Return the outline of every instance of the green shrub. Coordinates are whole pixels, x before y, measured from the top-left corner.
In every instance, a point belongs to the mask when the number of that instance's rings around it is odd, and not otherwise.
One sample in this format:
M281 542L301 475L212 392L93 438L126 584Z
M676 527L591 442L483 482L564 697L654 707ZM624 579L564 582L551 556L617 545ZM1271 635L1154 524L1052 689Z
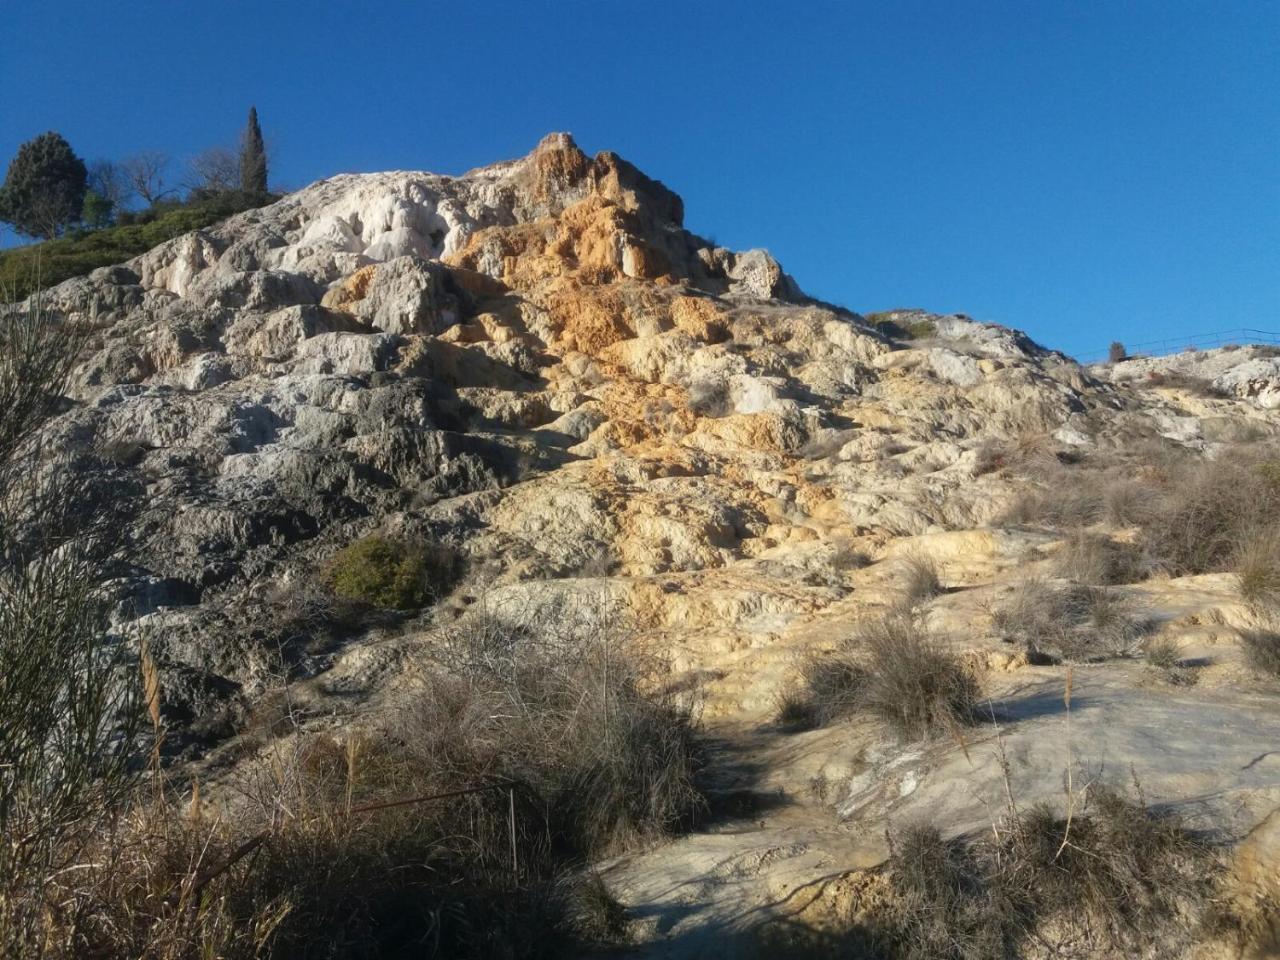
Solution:
M905 340L927 339L936 335L936 325L933 321L923 317L915 316L910 319L903 318L906 311L893 310L866 314L864 320L892 339Z
M440 547L374 535L358 540L339 551L330 561L328 575L335 592L342 598L382 608L405 610L417 609L430 605L451 587L457 575L457 561L451 551Z

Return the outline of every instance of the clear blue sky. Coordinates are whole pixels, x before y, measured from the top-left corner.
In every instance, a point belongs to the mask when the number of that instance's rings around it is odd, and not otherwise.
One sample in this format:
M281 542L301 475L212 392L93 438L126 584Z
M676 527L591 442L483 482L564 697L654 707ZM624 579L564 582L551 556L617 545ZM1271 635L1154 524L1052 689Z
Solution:
M480 3L113 0L11 0L0 39L0 163L24 140L50 127L63 133L86 160L157 148L181 158L209 145L232 142L253 102L274 151L273 182L294 188L335 172L411 168L451 172L523 154L548 130L569 130L586 150L614 149L685 197L688 227L735 248L767 246L808 292L862 311L912 305L1019 326L1049 345L1072 351L1229 327L1280 328L1280 4L1273 2L902 2L826 4L635 2Z

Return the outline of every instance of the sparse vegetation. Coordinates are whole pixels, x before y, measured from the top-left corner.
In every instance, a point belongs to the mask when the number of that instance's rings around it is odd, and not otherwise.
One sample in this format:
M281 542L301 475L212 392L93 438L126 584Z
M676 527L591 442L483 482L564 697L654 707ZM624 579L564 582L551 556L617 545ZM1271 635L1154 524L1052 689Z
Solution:
M235 213L260 206L272 198L253 197L234 192L187 204L162 203L116 226L84 233L74 232L47 242L0 251L0 287L9 299L22 299L39 289L51 286L72 277L85 275L98 268L124 262L174 237L215 224Z
M1157 513L1144 528L1145 540L1154 559L1171 574L1178 575L1228 570L1239 544L1250 540L1257 532L1280 521L1280 487L1271 474L1273 458L1253 452L1238 451L1218 459L1197 464L1182 470L1163 487Z
M59 875L47 892L49 900L76 906L53 921L51 956L285 958L417 956L519 958L562 956L588 942L617 942L625 938L625 913L597 875L577 875L576 864L676 830L698 812L702 801L692 779L699 763L689 705L654 688L656 664L624 652L617 630L604 622L571 628L553 615L512 625L481 614L439 636L437 664L380 727L342 733L296 731L268 743L264 755L246 761L236 774L234 815L220 816L143 792L128 815L95 832L82 870Z
M801 730L823 725L857 710L865 678L865 670L851 646L847 645L835 651L807 656L801 661L796 685L785 690L778 698L776 722L783 727Z
M1145 625L1133 613L1130 605L1121 595L1103 588L1070 584L1058 586L1034 578L1022 581L1006 601L992 612L993 624L1003 640L1023 646L1032 663L1050 663L1062 661L1084 662L1132 654L1141 636Z
M457 576L458 561L452 551L444 547L374 535L358 540L339 551L331 560L327 571L329 581L338 596L348 600L388 609L411 610L428 606L451 588Z
M105 512L100 493L62 462L48 460L38 443L46 418L55 411L81 338L75 330L47 318L34 303L24 310L0 310L0 475L0 956L41 957L50 947L47 888L67 871L76 868L95 831L131 790L135 774L140 701L123 644L108 644L101 545Z
M858 713L876 717L901 740L917 740L937 736L958 736L959 727L973 722L980 688L972 671L920 622L905 614L894 614L864 624L837 650L809 656L801 662L795 684L779 697L776 719L780 726L805 729Z
M715 418L726 416L731 410L728 381L722 379L701 379L691 383L688 390L688 404L690 411L700 416Z
M584 875L564 877L556 892L560 901L558 912L562 915L562 925L579 941L592 944L619 944L628 941L628 918L625 908L613 895L602 877L594 871L589 871Z
M845 542L837 547L831 558L831 563L834 569L843 571L862 569L872 564L874 560L870 553L862 549Z
M1002 444L991 440L984 440L974 448L974 461L972 469L973 476L977 477L996 472L1004 468L1008 462L1006 452Z
M1094 781L1086 789L1081 807L1069 822L1041 804L1024 811L1010 810L992 838L945 840L934 826L915 825L900 829L894 838L890 874L899 903L881 938L891 957L913 960L999 960L1020 955L1032 944L1070 950L1069 955L1141 955L1149 949L1171 956L1195 942L1206 921L1218 870L1217 858L1172 814L1155 812L1116 789Z
M854 642L866 652L865 677L858 695L858 707L879 718L902 740L917 740L937 735L957 736L959 727L974 721L979 688L973 672L941 641L935 637L919 622L903 616L891 616L881 620L866 624L858 631Z
M918 340L931 338L936 335L936 326L934 322L911 311L894 311L869 312L864 318L868 323L892 339L903 340Z
M938 596L944 591L936 562L928 556L917 554L906 557L902 562L903 576L901 587L900 603L903 608L909 610L919 607Z
M1175 371L1165 372L1152 371L1148 375L1146 381L1147 385L1153 388L1174 389L1182 391L1198 397L1222 399L1227 395L1214 386L1210 380L1190 374Z
M1055 567L1058 575L1080 583L1092 585L1105 585L1135 582L1145 577L1148 570L1140 549L1137 545L1119 542L1107 536L1076 530L1059 549L1055 557Z
M1263 527L1252 532L1239 546L1232 562L1236 570L1240 594L1254 609L1280 611L1280 525Z
M1182 660L1180 644L1173 638L1168 636L1160 636L1149 639L1144 645L1143 650L1148 664L1162 671L1171 672L1178 668Z
M1167 445L1143 445L1117 457L1100 457L1100 463L1073 464L1043 461L1015 466L1033 485L1013 501L999 519L1000 523L1041 526L1073 533L1062 558L1065 574L1096 582L1129 582L1156 570L1176 576L1231 570L1241 546L1263 538L1280 523L1280 460L1272 447L1253 444L1228 448L1212 461ZM1086 530L1101 521L1117 526L1139 526L1141 535L1132 544ZM1252 571L1261 576L1264 568L1254 565ZM1265 559L1258 552L1254 562Z
M1280 678L1280 631L1266 626L1246 629L1239 632L1247 664L1256 671L1271 678Z

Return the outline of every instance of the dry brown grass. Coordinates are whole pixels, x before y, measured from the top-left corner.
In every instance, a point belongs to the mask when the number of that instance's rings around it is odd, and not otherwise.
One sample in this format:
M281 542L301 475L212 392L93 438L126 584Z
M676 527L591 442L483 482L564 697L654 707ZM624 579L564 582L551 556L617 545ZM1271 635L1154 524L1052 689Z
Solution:
M1280 525L1280 455L1272 445L1257 442L1226 447L1212 460L1170 444L1136 443L1131 450L1102 454L1077 464L1052 463L1020 474L1030 484L997 519L999 523L1042 527L1073 532L1073 541L1062 559L1073 567L1064 571L1075 578L1095 583L1126 582L1158 570L1174 576L1232 570L1242 544L1265 541ZM1139 526L1140 539L1130 547L1114 543L1102 549L1102 536L1086 529L1102 523L1117 527ZM1254 575L1266 575L1260 563L1268 559L1260 544L1249 557ZM1253 580L1262 591L1266 583Z
M917 740L935 736L958 736L959 728L974 721L980 687L973 673L943 641L932 635L922 623L903 616L891 616L862 625L853 641L865 654L865 678L858 695L859 708L877 717L902 740Z
M938 736L956 737L960 728L975 721L979 689L977 678L946 643L933 635L919 620L904 613L893 613L861 625L839 649L806 657L801 663L795 683L779 696L775 720L784 727L806 729L856 714L874 717L902 741L917 740Z
M1003 603L991 611L993 625L1003 640L1023 646L1032 662L1086 662L1134 654L1147 626L1123 596L1106 588L1081 586L1076 584L1053 584L1033 578L1021 582Z
M1261 531L1280 523L1280 485L1274 473L1275 453L1268 448L1243 448L1224 453L1219 459L1195 464L1175 474L1160 492L1158 516L1145 526L1145 540L1155 561L1173 575L1213 572L1229 570L1239 545L1256 537Z
M1059 576L1087 585L1108 585L1135 582L1145 578L1149 570L1149 566L1139 546L1115 541L1109 537L1076 529L1055 554L1055 571Z
M1272 678L1280 678L1280 631L1269 627L1258 627L1241 630L1240 636L1247 663L1255 671Z
M1166 635L1149 639L1143 646L1143 650L1147 663L1160 670L1168 672L1176 670L1182 662L1181 645L1173 638Z
M920 607L941 594L943 589L938 566L932 558L922 554L913 554L902 559L901 566L903 573L900 588L899 605L907 611Z
M702 799L692 780L698 764L690 707L658 689L651 662L625 652L622 637L612 629L565 630L545 620L516 627L481 618L440 638L440 662L383 726L342 734L296 732L271 740L224 785L219 814L147 789L125 815L97 832L77 870L65 872L46 894L62 911L52 920L51 957L147 958L153 960L418 956L534 958L581 951L588 939L619 940L626 920L598 878L574 876L575 864L675 830L697 813Z
M1082 803L1069 822L1042 804L1021 812L1011 809L993 835L947 842L932 825L907 826L892 838L891 878L899 901L880 938L888 956L910 960L1004 960L1036 946L1062 956L1176 956L1201 938L1210 909L1219 862L1211 850L1195 838L1176 815L1151 811L1143 802L1099 782L1087 786Z
M1148 374L1145 382L1148 387L1163 389L1176 389L1201 398L1225 399L1231 396L1216 387L1209 379L1182 372L1173 371L1164 373L1153 371Z
M856 652L847 646L834 651L810 654L800 660L797 680L779 695L776 702L775 721L782 727L794 730L804 730L824 725L856 711L864 679L864 669Z
M1235 568L1240 594L1253 608L1262 611L1280 611L1280 525L1262 527L1253 532L1239 545L1232 561Z

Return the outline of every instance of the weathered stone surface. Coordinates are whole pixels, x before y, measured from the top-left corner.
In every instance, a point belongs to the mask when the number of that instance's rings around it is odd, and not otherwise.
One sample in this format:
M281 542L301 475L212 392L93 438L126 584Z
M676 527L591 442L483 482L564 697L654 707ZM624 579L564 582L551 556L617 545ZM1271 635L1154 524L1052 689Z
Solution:
M235 733L237 718L266 687L287 678L323 712L374 708L390 695L432 630L479 603L534 608L571 603L628 617L669 659L674 679L698 688L707 722L729 731L764 729L802 659L893 602L903 556L932 555L951 588L930 611L966 651L1020 683L1029 667L973 628L998 590L1046 565L1052 535L988 526L1022 491L1019 480L982 463L990 445L1053 449L1066 459L1162 436L1211 456L1235 439L1277 434L1280 362L1258 347L1083 368L1015 331L963 317L894 310L871 325L857 314L810 300L764 251L728 252L684 230L680 198L612 153L586 157L567 135L551 135L526 157L452 177L409 172L338 176L48 292L47 304L96 331L75 373L70 408L53 422L50 454L99 454L94 480L128 492L120 535L136 555L112 586L119 632L154 626L171 716L205 747ZM886 747L865 729L818 733L801 757L785 744L751 756L771 785L795 795L819 775L833 783L830 800L810 803L772 846L833 844L855 863L883 856L877 845L833 840L835 806L868 811L859 835L883 837L883 815L901 809L969 825L974 805L962 796L963 751L916 756ZM445 542L466 560L466 578L436 610L333 628L296 614L338 547L373 531ZM1152 783L1236 797L1247 816L1210 815L1235 829L1276 805L1261 772L1189 771L1182 741L1133 757L1145 741L1138 720L1110 726L1136 673L1092 685L1097 709L1081 708L1113 766L1135 760ZM734 840L704 835L670 860L660 851L616 867L620 887L662 901L655 877L705 875ZM1208 622L1231 608L1226 584L1172 583L1149 601ZM1188 688L1176 704L1143 690L1140 715L1158 726L1218 716L1219 696ZM772 902L774 875L764 867L731 886L742 907ZM1273 718L1252 728L1253 700L1222 713L1243 744L1272 733ZM1198 395L1152 381L1157 372L1194 372L1224 395ZM1047 790L1053 759L1033 755L1014 764L1038 797ZM1059 737L1042 717L1025 716L1013 738L1028 750ZM811 882L826 865L808 853L788 858L787 881ZM990 742L973 750L982 789L991 783ZM731 901L688 912L708 921L731 913Z

